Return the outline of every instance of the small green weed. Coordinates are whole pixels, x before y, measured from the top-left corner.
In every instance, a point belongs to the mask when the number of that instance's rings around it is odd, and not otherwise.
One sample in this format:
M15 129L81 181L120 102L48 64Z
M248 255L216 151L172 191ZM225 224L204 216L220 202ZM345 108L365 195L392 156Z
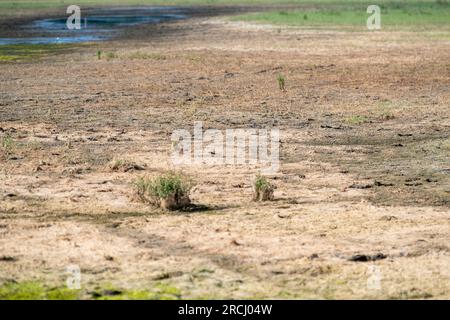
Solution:
M277 77L277 82L280 90L285 91L285 86L286 82L285 78L283 74L279 74Z

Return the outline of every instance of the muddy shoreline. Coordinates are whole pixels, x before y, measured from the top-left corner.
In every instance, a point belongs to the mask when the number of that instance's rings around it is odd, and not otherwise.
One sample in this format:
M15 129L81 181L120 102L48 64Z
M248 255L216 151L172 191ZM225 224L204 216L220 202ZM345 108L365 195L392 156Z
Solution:
M115 10L120 9L122 15L128 13L136 14L136 8L168 8L167 12L172 12L173 8L177 8L186 15L188 19L193 18L203 18L227 15L232 15L273 10L298 8L302 6L284 5L286 6L275 5L255 6L235 5L231 6L215 5L211 5L197 6L193 5L191 6L178 6L174 7L156 6L113 6L91 7L82 7L82 16L96 15L100 14L106 16L116 14ZM21 16L0 18L0 37L30 37L38 35L32 30L23 30L22 27L28 25L34 21L46 19L55 19L69 16L65 12L65 8L50 10L42 10L37 13L25 16ZM164 13L163 9L160 13Z

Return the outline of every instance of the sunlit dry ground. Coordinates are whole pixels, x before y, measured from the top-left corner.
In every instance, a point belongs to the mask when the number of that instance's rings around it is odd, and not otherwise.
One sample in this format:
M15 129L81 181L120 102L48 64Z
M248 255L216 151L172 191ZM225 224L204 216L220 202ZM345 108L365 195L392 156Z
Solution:
M63 53L25 61L0 64L0 130L3 138L9 136L0 161L0 282L38 281L56 286L65 285L67 265L81 266L83 298L91 298L90 292L104 286L152 291L164 284L177 289L176 297L199 298L449 298L450 278L450 34L436 30L416 33L404 31L370 32L316 30L251 25L217 18L205 18L153 27L148 25L130 30L124 39L93 45L81 45ZM204 128L281 128L281 170L270 178L277 187L274 202L252 203L251 181L259 167L184 167L184 171L198 183L191 196L195 203L209 207L207 211L187 213L166 213L138 202L131 183L141 175L153 176L170 168L171 132L181 128L192 130L195 121L203 121ZM145 170L112 171L108 165L114 159L126 160ZM369 262L350 261L357 254L385 258ZM286 92L279 91L276 79L280 73L286 77Z

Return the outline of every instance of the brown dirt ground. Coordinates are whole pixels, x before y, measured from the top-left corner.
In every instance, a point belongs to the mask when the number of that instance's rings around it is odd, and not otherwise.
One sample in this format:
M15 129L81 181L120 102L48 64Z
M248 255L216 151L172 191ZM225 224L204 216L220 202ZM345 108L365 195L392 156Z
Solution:
M0 75L0 135L9 134L14 141L11 154L0 154L0 256L12 256L14 261L0 261L0 282L38 280L48 283L64 283L66 266L73 264L81 266L83 289L109 283L117 287L149 289L162 282L179 288L185 298L450 298L450 38L437 32L358 32L271 27L233 22L217 18L201 18L158 26L142 26L129 31L123 39L93 45L79 46L69 52L32 61L1 64ZM203 121L205 128L279 127L282 134L281 171L271 178L276 185L275 202L253 203L251 183L257 167L187 167L183 169L198 182L192 194L193 202L209 206L207 211L186 213L165 213L136 201L131 182L141 175L155 175L170 167L170 135L175 128L192 129L194 121ZM107 164L113 159L129 160L145 167L144 171L110 172ZM370 265L378 266L382 276L380 289L367 287ZM373 262L349 262L352 255L383 253L388 258ZM278 90L276 78L280 72L286 76L286 93ZM97 60L97 50L116 53L116 58ZM356 123L355 116L364 117L364 123Z

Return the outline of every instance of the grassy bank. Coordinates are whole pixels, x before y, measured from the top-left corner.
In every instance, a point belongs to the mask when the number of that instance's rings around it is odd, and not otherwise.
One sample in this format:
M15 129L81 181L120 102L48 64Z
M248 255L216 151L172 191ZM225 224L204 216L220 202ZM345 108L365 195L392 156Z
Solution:
M39 282L25 282L21 283L8 283L0 286L0 299L3 300L73 300L78 299L80 294L79 290L72 290L62 287L50 287L46 286Z
M27 281L29 282L11 283L7 283L0 286L0 300L75 300L82 299L105 300L170 300L179 299L181 295L180 291L175 287L162 283L156 284L150 291L146 290L136 290L122 289L107 285L99 287L94 290L84 290L70 289L63 285L55 287L46 285L38 281Z
M243 15L233 18L235 20L251 21L279 25L306 26L349 26L365 28L366 24L366 20L369 15L366 12L367 5L341 2L331 6L319 5L299 10L286 11L286 10L266 12ZM442 1L428 2L413 2L409 3L394 1L380 4L382 27L406 27L416 29L427 27L450 27L450 4Z
M311 6L312 5L326 5L351 6L364 5L372 4L364 0L171 0L167 1L161 0L77 0L76 4L82 7L87 6L147 5L237 5L241 4L246 5L268 5L287 4ZM0 17L24 15L31 14L35 14L39 12L52 11L63 9L75 3L70 0L5 0L0 2ZM426 0L418 1L396 0L378 0L376 3L380 5L411 5L435 3L446 3L446 0Z

